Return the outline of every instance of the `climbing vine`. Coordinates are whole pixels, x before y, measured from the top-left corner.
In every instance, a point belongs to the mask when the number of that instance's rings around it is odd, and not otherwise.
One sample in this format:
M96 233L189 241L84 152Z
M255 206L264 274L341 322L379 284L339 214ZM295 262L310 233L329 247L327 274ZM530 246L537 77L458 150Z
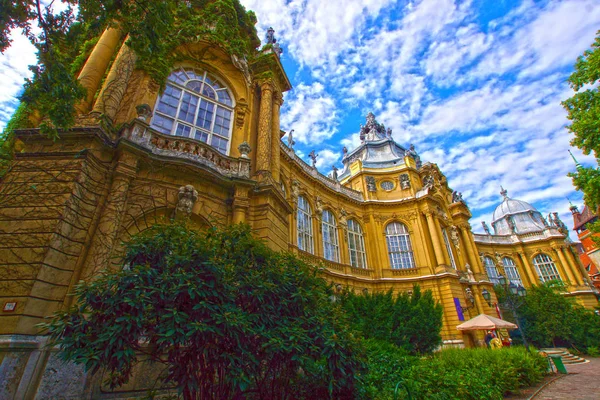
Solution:
M56 14L51 7L41 8L39 1L15 1L0 10L0 52L10 47L10 29L21 29L38 49L38 64L30 67L33 73L32 78L26 80L24 91L20 98L25 108L14 115L6 130L5 135L13 129L26 127L32 123L31 116L34 110L39 114L41 131L51 137L57 137L57 129L68 129L75 123L75 106L85 95L85 90L79 84L76 76L85 62L102 31L109 26L118 27L127 37L127 43L137 55L137 68L144 70L159 84L163 85L177 57L174 49L183 44L205 40L222 48L228 53L247 60L252 60L260 43L255 29L256 17L252 11L248 11L236 0L175 0L155 2L111 0L107 1L89 0L67 0L68 9ZM36 23L42 29L40 34L33 34ZM79 9L77 15L72 11L75 6Z

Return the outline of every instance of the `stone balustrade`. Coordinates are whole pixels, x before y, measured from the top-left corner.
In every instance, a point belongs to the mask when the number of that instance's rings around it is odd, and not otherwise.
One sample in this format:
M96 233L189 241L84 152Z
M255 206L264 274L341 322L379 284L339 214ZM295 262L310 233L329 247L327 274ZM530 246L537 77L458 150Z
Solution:
M372 278L374 271L371 269L361 268L357 268L350 265L334 262L299 249L294 245L290 245L289 247L292 252L298 255L298 257L310 264L317 266L321 266L331 272L345 274L343 275L362 276Z
M123 131L122 137L148 150L152 153L158 155L186 159L211 169L224 176L238 178L250 179L250 159L242 157L237 158L226 156L207 144L193 139L182 137L162 134L151 128L144 122L137 120L134 123Z

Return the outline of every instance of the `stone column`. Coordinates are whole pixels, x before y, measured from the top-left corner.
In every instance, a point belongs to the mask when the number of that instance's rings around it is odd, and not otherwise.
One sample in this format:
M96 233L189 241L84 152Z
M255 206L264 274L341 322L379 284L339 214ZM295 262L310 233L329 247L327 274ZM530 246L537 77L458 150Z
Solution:
M532 267L529 263L529 262L525 253L521 252L518 253L518 254L524 267L524 269L532 285L536 284L540 282L539 276L537 276L537 272Z
M572 264L573 268L576 273L576 276L579 276L581 281L583 285L587 285L589 282L589 276L586 270L585 270L578 257L576 258L571 250L571 246L566 246L563 250L568 260Z
M568 280L570 284L575 286L578 285L578 282L573 275L570 268L569 267L563 254L562 251L561 247L553 247L553 249L556 254L557 255L560 262L560 267L562 268L563 272Z
M129 80L134 69L137 57L131 48L125 44L123 44L111 68L92 111L100 113L113 120L119 108L122 99L126 92Z
M78 77L79 82L87 91L85 99L80 102L76 107L77 111L83 113L87 113L90 109L96 93L116 48L120 41L121 32L117 29L113 28L108 28L103 33L84 65Z
M470 236L470 231L468 225L462 225L458 228L460 228L461 235L466 248L465 249L468 261L474 273L481 273L481 269L479 265L479 259L473 247Z
M432 241L437 265L443 265L445 260L443 251L440 243L440 239L436 225L434 214L431 212L426 212L427 223L429 231Z
M515 266L520 277L524 287L529 287L537 283L531 280L530 272L523 262L518 252L516 255L511 253L511 257L515 262Z
M438 236L438 237L442 243L442 254L444 258L444 263L447 267L453 265L451 264L450 255L446 246L446 242L443 235L442 229L440 224L439 219L434 216L433 218ZM447 231L446 234L447 236Z
M271 152L272 157L271 160L272 163L271 168L272 177L276 184L280 182L280 108L283 103L282 93L276 92L273 95L272 127Z
M272 149L271 144L273 135L272 130L273 100L273 92L274 90L272 82L267 81L260 84L261 96L259 116L259 122L257 140L256 171L257 175L261 176L270 174L271 169L271 153Z
M239 186L235 188L235 192L233 204L233 223L237 224L246 222L246 213L249 206L248 192L248 188Z

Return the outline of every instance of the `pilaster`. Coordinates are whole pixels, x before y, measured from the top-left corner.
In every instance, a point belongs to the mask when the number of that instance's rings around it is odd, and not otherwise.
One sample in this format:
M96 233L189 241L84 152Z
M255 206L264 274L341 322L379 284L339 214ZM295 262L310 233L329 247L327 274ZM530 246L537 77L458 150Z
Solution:
M271 173L271 157L272 145L271 145L273 133L272 123L273 111L273 97L274 87L272 81L265 81L260 84L261 97L259 113L259 120L257 142L256 169L256 173L259 177L259 179L263 179Z
M429 211L425 213L425 214L430 235L432 240L437 266L443 266L445 260L441 245L437 227L435 220L434 212Z
M280 108L283 103L282 93L277 92L273 92L273 99L272 122L271 154L272 158L271 172L274 182L278 184L280 181L280 151L281 153L280 144Z

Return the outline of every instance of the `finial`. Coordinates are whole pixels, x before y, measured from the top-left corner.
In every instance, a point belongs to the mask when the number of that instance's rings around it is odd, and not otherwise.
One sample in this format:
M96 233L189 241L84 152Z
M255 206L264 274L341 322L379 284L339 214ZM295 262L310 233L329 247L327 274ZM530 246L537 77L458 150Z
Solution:
M580 168L581 166L581 165L576 159L572 153L570 149L568 151L574 162L576 166L576 168Z
M508 198L507 193L508 193L506 189L504 189L501 185L501 191L500 193L505 199Z
M570 206L569 209L573 214L579 213L578 208L577 206L572 203L568 197L567 198Z

